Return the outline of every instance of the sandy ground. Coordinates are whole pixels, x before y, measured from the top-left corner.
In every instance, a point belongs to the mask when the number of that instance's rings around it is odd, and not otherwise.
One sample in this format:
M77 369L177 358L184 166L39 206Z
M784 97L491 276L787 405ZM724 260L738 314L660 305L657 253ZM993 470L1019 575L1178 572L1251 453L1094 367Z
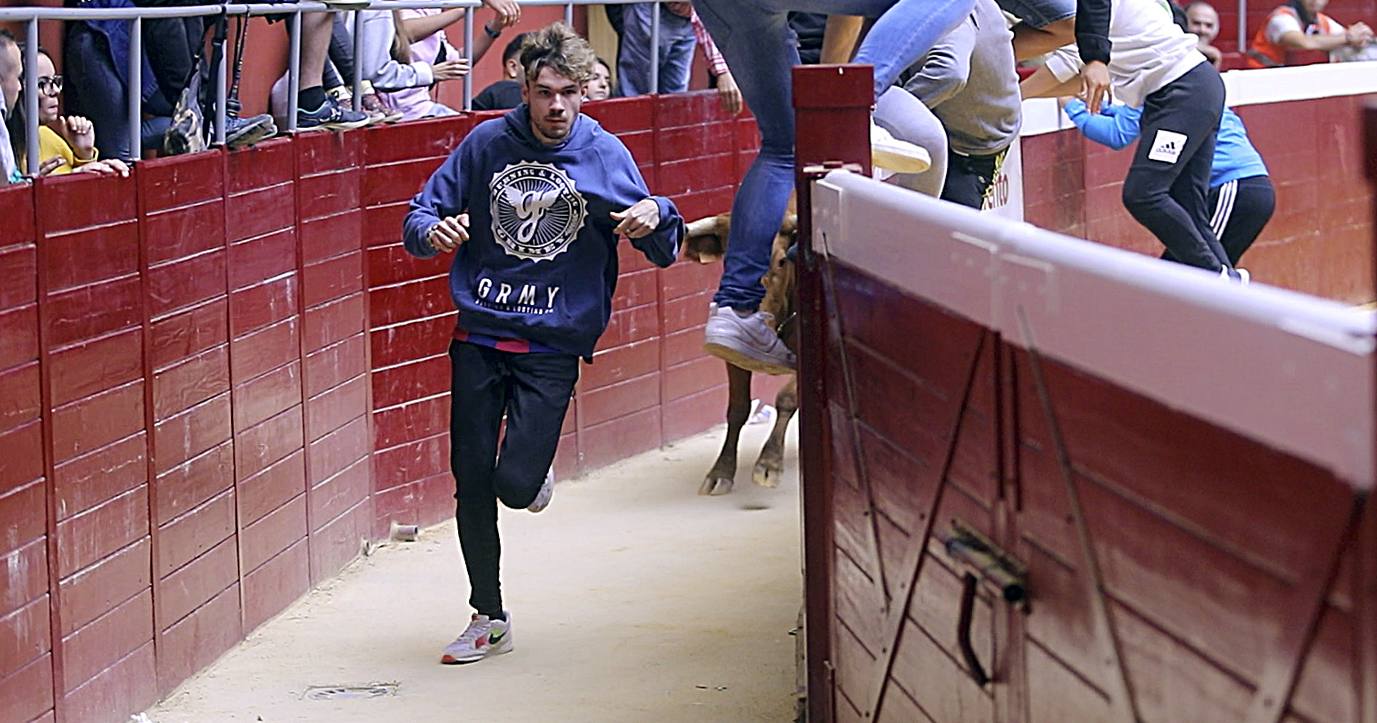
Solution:
M218 721L653 721L792 721L795 684L795 626L802 598L796 448L791 438L783 485L777 489L761 489L750 483L750 467L768 429L765 425L745 429L736 491L720 498L694 494L721 441L721 429L557 485L553 505L540 515L502 510L504 596L512 615L514 652L464 667L439 665L439 650L462 630L468 618L467 593L453 522L425 530L415 543L388 543L297 603L146 714L155 723ZM316 701L308 692L317 687L371 684L396 683L390 695Z

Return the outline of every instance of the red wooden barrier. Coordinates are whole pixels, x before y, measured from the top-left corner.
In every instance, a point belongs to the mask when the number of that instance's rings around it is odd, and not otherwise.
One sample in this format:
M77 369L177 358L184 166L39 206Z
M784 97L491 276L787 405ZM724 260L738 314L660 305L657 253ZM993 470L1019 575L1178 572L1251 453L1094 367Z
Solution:
M1275 215L1242 262L1259 281L1354 304L1377 300L1377 289L1367 271L1374 261L1370 239L1375 225L1368 209L1370 193L1363 177L1362 128L1355 120L1362 103L1362 96L1342 96L1299 101L1240 106L1237 110L1267 166L1277 194ZM1026 198L1025 219L1048 229L1156 256L1161 253L1161 244L1126 212L1121 201L1122 184L1133 155L1127 150L1117 152L1087 140L1075 129L1023 138L1023 175Z
M418 262L401 249L400 230L409 199L476 121L466 117L275 140L238 153L213 152L141 163L131 179L64 177L0 191L0 446L0 699L0 722L118 720L146 707L354 558L363 539L384 537L392 522L431 524L453 515L453 482L449 472L447 347L454 320L447 284L448 258ZM555 467L560 477L591 469L720 423L725 409L725 374L699 350L709 297L720 266L655 269L627 245L611 326L579 385ZM588 109L632 148L653 191L671 195L690 216L726 211L753 144L741 142L753 121L726 117L706 95L609 101Z
M0 700L5 700L13 718L27 720L38 718L53 709L53 654L49 564L50 533L56 522L48 519L51 468L42 453L45 432L41 395L41 344L32 187L0 194L0 216L8 220L0 226L0 340L0 435L0 552L6 563L0 593L0 686Z
M428 525L453 515L453 481L448 472L449 364L446 352L454 323L454 310L448 294L447 258L420 261L407 254L401 245L401 224L411 198L473 125L471 119L461 118L382 127L365 130L364 173L362 178L363 242L367 254L368 314L373 412L373 537L385 537L392 519Z
M1146 357L1118 358L1114 370L1052 357L1100 343L1110 350L1138 339L1175 340L1152 359L1166 365L1185 346L1174 322L1146 319L1137 333L1082 309L1098 300L1067 297L1094 287L1122 311L1136 297L1100 276L1100 288L1076 281L1092 274L1017 245L1025 229L997 225L953 211L914 213L912 238L937 270L904 287L880 279L903 249L889 245L866 254L896 200L876 190L869 206L833 202L819 222L835 237L869 224L846 248L801 275L802 304L825 307L827 323L805 326L803 441L811 713L819 720L970 721L1170 720L1371 721L1377 718L1377 688L1369 679L1377 666L1377 567L1370 552L1377 525L1371 490L1370 440L1347 440L1343 453L1287 447L1275 429L1250 418L1237 385L1199 406L1164 402L1176 389L1158 373L1150 394L1122 372ZM958 520L1025 564L1030 607L1022 610L982 583L963 605L965 568L942 539ZM1372 365L1372 331L1342 309L1324 308L1325 319L1354 341L1295 376L1326 377L1345 391L1312 398L1373 401L1353 376ZM1248 328L1235 340L1263 370L1301 365L1290 318L1271 326L1215 300L1200 311ZM825 146L812 152L827 160L862 161L864 149L832 144L820 130L840 123L807 106L799 109L799 138ZM807 69L795 75L809 95L843 98L834 69ZM1292 434L1331 428L1312 412L1282 422ZM1352 274L1370 286L1373 268L1369 256ZM1369 112L1369 153L1377 144L1377 113ZM834 104L838 117L864 113L843 100ZM1153 292L1162 303L1173 296L1164 277ZM1207 373L1196 360L1180 364L1180 374ZM1335 411L1358 430L1369 418ZM1187 299L1209 298L1192 279Z

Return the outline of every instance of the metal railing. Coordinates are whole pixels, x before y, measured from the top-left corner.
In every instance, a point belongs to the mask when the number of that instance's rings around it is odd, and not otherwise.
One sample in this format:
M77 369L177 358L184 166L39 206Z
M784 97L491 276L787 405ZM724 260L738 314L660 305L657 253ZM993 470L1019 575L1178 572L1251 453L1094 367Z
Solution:
M200 17L252 17L285 16L289 35L286 133L296 132L300 80L302 15L309 13L354 13L353 51L356 59L363 55L364 45L358 12L415 9L465 9L463 54L470 67L463 79L464 111L472 110L472 95L474 10L483 6L479 0L379 0L363 8L340 8L321 2L303 0L299 2L226 4L194 6L106 8L26 7L0 7L0 22L26 23L23 89L26 136L25 158L31 175L37 175L39 160L39 122L37 72L40 21L131 20L127 75L130 160L138 161L142 151L142 31L144 19ZM650 93L658 93L660 5L665 0L521 0L521 7L563 6L565 23L572 26L575 6L632 4L653 1L651 36ZM214 70L215 113L212 125L214 143L221 146L226 142L227 60L223 52ZM361 110L363 76L356 64L352 86L353 110Z

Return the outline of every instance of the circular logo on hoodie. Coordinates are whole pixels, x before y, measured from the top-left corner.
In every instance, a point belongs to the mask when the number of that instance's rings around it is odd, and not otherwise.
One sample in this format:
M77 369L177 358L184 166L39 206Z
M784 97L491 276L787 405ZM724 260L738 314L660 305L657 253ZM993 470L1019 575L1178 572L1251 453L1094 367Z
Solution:
M491 213L495 241L510 255L535 261L552 259L566 250L576 237L586 218L586 201L576 190L574 181L562 170L548 163L519 162L510 164L494 175L490 183Z

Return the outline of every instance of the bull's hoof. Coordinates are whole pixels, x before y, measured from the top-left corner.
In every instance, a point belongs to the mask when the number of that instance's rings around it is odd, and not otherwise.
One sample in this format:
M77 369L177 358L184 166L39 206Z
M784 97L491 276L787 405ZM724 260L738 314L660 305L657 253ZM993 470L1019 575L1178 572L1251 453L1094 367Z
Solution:
M730 477L717 476L709 474L704 480L698 492L699 495L710 496L724 495L731 492L734 484L734 479Z
M774 488L779 486L781 476L783 471L781 462L776 462L761 460L756 463L753 472L752 479L755 484L762 487Z

